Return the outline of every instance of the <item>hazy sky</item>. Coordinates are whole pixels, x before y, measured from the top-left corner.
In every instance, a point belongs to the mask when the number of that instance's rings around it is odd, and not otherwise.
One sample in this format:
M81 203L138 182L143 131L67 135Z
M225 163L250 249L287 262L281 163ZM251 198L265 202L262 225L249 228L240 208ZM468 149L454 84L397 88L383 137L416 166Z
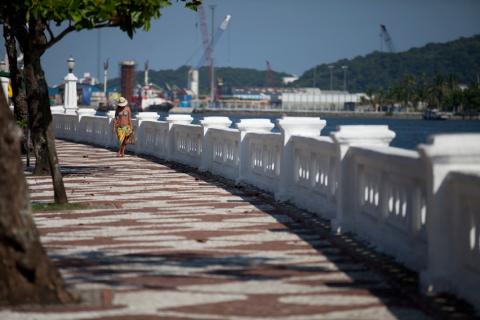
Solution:
M215 54L216 65L266 69L265 60L269 60L273 69L299 75L314 65L332 62L342 58L350 58L380 49L379 24L386 25L397 51L402 51L431 42L446 42L464 36L471 36L480 33L480 0L206 0L207 25L210 32L211 12L207 5L216 4L215 17L216 27L227 13L232 15L231 23L216 47ZM69 35L44 55L43 65L50 85L60 82L66 73L66 59L71 55L77 60L75 75L80 76L85 72L90 72L96 77L98 70L98 52L102 61L110 57L110 74L114 77L119 75L118 64L121 60L132 59L138 61L137 69L143 69L144 60L149 60L152 70L176 68L187 63L195 65L200 57L201 39L197 15L194 11L186 9L179 3L165 10L161 18L153 22L149 32L138 31L131 41L126 34L114 29L107 29L77 32Z

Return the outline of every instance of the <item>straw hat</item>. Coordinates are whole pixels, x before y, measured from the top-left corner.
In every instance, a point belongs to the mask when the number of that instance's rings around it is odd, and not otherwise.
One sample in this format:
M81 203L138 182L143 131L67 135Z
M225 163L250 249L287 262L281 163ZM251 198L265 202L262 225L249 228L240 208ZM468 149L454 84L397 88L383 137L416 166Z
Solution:
M117 102L117 106L118 106L122 107L127 105L128 103L128 102L124 97L120 97Z

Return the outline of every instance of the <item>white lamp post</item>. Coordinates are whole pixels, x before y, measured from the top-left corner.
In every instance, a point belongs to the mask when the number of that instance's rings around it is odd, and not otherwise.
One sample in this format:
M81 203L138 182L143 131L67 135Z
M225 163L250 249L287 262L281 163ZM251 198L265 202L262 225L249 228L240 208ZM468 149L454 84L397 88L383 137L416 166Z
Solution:
M67 60L68 69L69 73L73 73L74 65L75 67L75 62L74 58L70 56Z
M343 86L343 90L346 91L347 91L347 72L348 66L344 65L341 68L343 69L344 81Z
M329 65L328 68L330 71L330 91L334 90L333 89L333 71L334 67L333 65Z
M73 71L75 64L75 60L71 57L67 60L68 72L67 76L64 78L65 82L64 105L65 113L76 113L78 108L77 101L77 91L76 84L78 80L73 73Z

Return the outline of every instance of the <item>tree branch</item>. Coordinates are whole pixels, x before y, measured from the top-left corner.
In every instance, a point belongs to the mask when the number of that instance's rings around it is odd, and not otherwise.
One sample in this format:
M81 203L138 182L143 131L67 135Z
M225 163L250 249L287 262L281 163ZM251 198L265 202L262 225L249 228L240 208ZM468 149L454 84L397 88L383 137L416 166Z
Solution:
M114 23L110 21L108 21L106 22L100 23L94 26L93 29L97 29L107 27L115 27L119 25L118 23Z
M76 24L72 25L70 20L69 26L56 36L54 36L49 27L47 23L47 29L51 36L51 40L47 43L46 48L47 49L51 47L61 40L61 39L69 33L75 30L76 30ZM113 23L110 21L106 21L108 22L102 22L98 24L97 24L91 29L97 29L107 27L115 27L119 25L118 23Z
M51 47L58 42L66 35L71 32L75 30L75 27L71 25L68 25L70 26L66 28L55 37L56 36L51 37L50 41L46 44L46 48L44 49L47 49ZM47 25L48 27L48 24Z
M53 33L50 27L50 24L48 23L46 23L46 28L50 36L50 42L54 37Z

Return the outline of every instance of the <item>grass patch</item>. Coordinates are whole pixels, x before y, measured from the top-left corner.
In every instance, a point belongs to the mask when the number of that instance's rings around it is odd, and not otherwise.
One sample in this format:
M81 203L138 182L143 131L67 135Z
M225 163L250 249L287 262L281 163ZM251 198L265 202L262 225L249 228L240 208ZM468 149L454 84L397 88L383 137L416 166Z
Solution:
M69 210L77 210L89 208L89 205L82 203L69 203L65 204L47 203L33 203L31 204L32 208L32 212L47 211Z

